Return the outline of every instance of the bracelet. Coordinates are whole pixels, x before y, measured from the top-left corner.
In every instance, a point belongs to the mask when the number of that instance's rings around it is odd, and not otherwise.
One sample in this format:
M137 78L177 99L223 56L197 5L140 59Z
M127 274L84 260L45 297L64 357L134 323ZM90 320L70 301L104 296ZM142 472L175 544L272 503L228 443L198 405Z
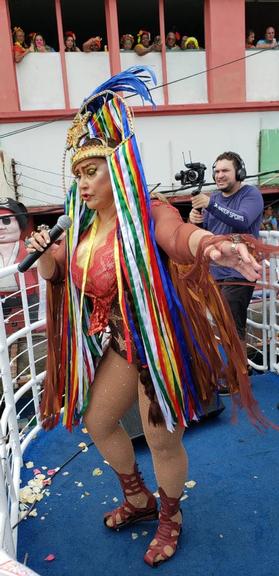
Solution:
M237 253L237 244L241 243L242 241L241 235L239 234L233 234L231 237L232 243L231 247L231 251L234 253Z

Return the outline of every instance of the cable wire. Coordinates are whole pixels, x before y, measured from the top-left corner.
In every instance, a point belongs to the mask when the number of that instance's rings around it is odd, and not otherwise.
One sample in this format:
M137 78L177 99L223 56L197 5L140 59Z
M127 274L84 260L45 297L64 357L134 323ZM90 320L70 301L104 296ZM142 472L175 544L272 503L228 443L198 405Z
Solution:
M21 166L34 170L45 173L60 176L58 177L62 177L62 172L60 173L55 172L43 169L38 168L28 165L22 163L18 161L16 161L16 164L20 166ZM74 177L71 175L66 175L65 174L66 178L72 179Z
M93 445L95 444L92 440L91 442L76 452L67 460L60 466L58 470L54 471L56 472L50 476L49 475L49 479L53 480L55 476L60 473L63 468L67 465L82 452L87 448L87 449ZM36 500L35 500L25 514L18 521L12 528L13 531L20 523L28 517L36 505L38 505L38 501Z
M28 175L23 172L19 173L17 175L20 179L21 177L40 183L45 184L45 185L54 187L63 189L63 186L55 183L43 181L39 179L32 177Z

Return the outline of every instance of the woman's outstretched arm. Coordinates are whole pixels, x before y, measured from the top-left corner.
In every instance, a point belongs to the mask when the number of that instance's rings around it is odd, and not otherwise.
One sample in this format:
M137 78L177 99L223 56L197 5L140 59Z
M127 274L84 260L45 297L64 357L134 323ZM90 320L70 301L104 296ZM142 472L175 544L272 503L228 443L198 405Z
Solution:
M233 243L231 239L223 237L219 239L209 232L201 229L194 225L189 223L184 223L177 209L165 202L153 200L151 206L151 212L155 225L155 235L157 243L172 260L178 263L193 263L200 247L204 244L203 253L217 264L233 268L239 272L250 281L254 281L260 278L261 265L256 260L248 251L247 245L239 241L233 248Z

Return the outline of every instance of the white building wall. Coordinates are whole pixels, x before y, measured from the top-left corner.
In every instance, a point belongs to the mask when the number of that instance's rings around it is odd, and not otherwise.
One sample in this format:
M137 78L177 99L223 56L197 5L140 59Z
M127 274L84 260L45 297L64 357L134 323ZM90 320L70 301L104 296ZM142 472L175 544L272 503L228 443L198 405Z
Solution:
M248 101L279 101L279 49L275 50L265 50L259 53L258 51L252 50L246 51L246 96Z
M211 167L217 155L226 150L236 151L242 156L246 164L248 174L258 173L258 150L260 129L279 128L279 112L251 112L249 113L203 114L172 116L151 116L139 117L135 119L139 146L141 151L148 183L151 187L160 182L162 190L179 184L174 180L174 174L184 168L182 154L184 151L186 162L189 162L189 150L193 160L203 162L207 167L206 177L208 182L212 181L211 174ZM0 139L0 148L24 166L17 165L17 171L21 174L19 180L22 199L26 205L61 203L63 199L62 180L62 160L67 128L71 123L67 121L58 121L16 135ZM8 124L1 127L1 133L5 133L26 127L26 124ZM68 166L65 173L71 174ZM278 151L278 169L279 167L279 149Z
M65 109L60 53L52 53L37 53L29 54L16 68L20 105L21 110Z

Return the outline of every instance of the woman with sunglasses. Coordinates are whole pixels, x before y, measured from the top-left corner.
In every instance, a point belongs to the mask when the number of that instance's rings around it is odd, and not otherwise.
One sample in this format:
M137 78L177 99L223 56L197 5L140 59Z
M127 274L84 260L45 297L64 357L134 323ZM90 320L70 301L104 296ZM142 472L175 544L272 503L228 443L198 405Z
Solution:
M19 262L23 259L26 253L25 245L21 235L23 231L27 228L28 220L28 214L24 205L11 198L2 198L0 201L0 267L3 268ZM22 306L21 299L17 296L11 296L14 292L18 292L19 286L18 274L12 274L0 280L0 292L1 296L9 296L3 306L5 316L12 316L10 322L7 322L7 333L9 334L23 325L23 316L16 313ZM38 282L37 273L37 269L27 271L26 280L26 286L36 286ZM28 290L29 299L33 299L36 289Z

